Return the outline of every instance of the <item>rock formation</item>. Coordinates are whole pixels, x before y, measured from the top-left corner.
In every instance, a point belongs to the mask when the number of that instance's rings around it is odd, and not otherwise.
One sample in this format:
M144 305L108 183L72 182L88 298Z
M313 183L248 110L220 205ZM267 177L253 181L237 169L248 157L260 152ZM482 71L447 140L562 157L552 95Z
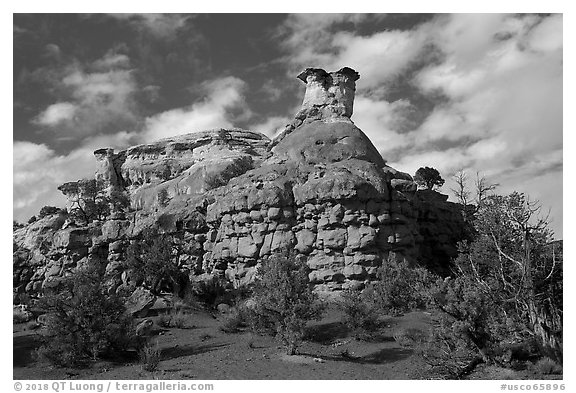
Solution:
M183 248L180 263L192 278L204 274L224 276L237 286L252 281L258 267L276 253L287 254L306 262L311 269L309 278L319 292L361 287L375 278L383 259L392 251L413 264L420 263L445 273L465 230L460 208L438 193L418 191L411 177L388 166L366 135L351 121L357 72L347 67L331 73L315 68L308 68L298 76L307 86L301 109L279 137L272 141L262 134L238 129L218 129L164 139L154 143L135 146L116 153L111 149L101 149L94 152L99 165L95 177L111 192L121 192L129 198L130 209L114 212L104 221L94 222L85 227L68 226L64 215L46 217L14 233L14 287L21 292L39 291L74 267L92 263L105 263L114 291L135 291L130 275L123 268L126 246L140 237L144 229L153 228L165 233L177 234ZM64 193L75 189L76 183L60 186Z

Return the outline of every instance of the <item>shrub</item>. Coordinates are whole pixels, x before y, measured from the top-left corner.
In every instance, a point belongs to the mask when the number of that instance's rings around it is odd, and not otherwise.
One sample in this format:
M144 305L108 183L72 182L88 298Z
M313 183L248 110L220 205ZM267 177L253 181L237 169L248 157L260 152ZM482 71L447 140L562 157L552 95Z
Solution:
M482 362L491 363L502 363L509 348L514 344L523 340L526 331L526 327L509 318L497 299L488 287L468 276L459 276L454 279L447 279L439 283L431 292L431 297L436 307L441 311L439 323L434 329L433 335L422 352L423 357L437 370L441 370L452 378L459 378L469 372L478 364Z
M466 340L462 340L460 335L454 334L450 329L450 325L443 321L440 325L433 330L431 335L427 341L422 345L416 347L416 353L425 360L430 367L430 373L442 379L459 379L473 369L481 360L474 349L471 349Z
M429 190L433 190L435 188L439 188L446 182L441 176L438 170L434 168L430 167L422 167L417 170L414 177L414 180L419 186Z
M139 354L142 365L143 370L151 372L156 371L160 362L161 356L161 352L159 348L157 341L155 345L152 345L150 342L141 349Z
M237 311L233 311L231 314L225 315L223 321L220 326L220 330L226 333L236 333L240 331L243 326L245 326L245 322L241 314Z
M128 315L122 302L115 294L108 293L107 289L102 280L102 273L92 269L83 269L64 279L57 292L48 292L40 301L40 307L45 309L52 316L46 319L46 338L39 352L41 357L59 366L80 367L99 357L109 356L118 351L126 350L133 341L134 336L133 319Z
M171 326L172 317L171 317L170 313L166 312L161 314L160 314L157 322L160 327L166 328L170 328Z
M378 273L379 281L373 284L374 295L380 309L385 312L390 314L395 315L410 311L419 308L425 307L430 300L429 291L436 281L439 278L422 267L410 267L406 261L399 261L394 253L390 253L386 261L384 261Z
M58 214L63 211L62 210L62 209L56 207L50 206L45 206L41 208L38 215L39 218L42 218L53 215Z
M394 340L402 347L411 348L418 347L422 345L428 341L428 334L424 331L420 329L416 328L406 328L397 330L393 335Z
M66 194L70 196L70 200L71 206L69 210L70 217L76 222L85 225L89 224L94 220L101 220L107 217L110 212L110 205L112 201L105 190L103 181L99 181L94 179L85 179L75 182L65 183L58 188L66 191Z
M378 327L378 310L374 301L371 291L367 290L362 292L351 290L347 290L342 292L341 298L339 303L339 307L343 313L343 322L357 339L369 339Z
M184 313L184 312L180 310L175 312L172 316L171 325L176 328L180 328L181 329L187 327L187 317Z
M157 295L163 290L168 290L172 292L177 292L182 286L184 280L184 276L178 267L177 260L173 255L174 248L172 236L164 234L160 234L152 230L148 230L143 233L141 241L131 243L127 250L126 265L126 269L130 269L138 274L145 285L153 293Z
M231 311L229 314L225 315L222 323L219 329L227 333L236 333L240 331L244 328L250 325L250 320L252 317L252 310L248 309L245 305L238 303Z
M254 311L252 315L254 327L269 332L274 332L285 348L289 355L295 354L300 343L304 337L306 323L311 320L320 318L323 310L311 288L308 277L308 269L305 263L298 263L288 258L281 256L274 256L264 263L258 270L257 278L254 289Z
M551 374L562 374L562 366L561 366L553 360L547 357L545 357L538 360L534 366L535 370L542 374L548 375Z
M183 310L179 309L180 310L172 310L166 313L160 314L158 321L158 323L161 327L168 328L172 327L177 328L185 328L187 325L187 317Z

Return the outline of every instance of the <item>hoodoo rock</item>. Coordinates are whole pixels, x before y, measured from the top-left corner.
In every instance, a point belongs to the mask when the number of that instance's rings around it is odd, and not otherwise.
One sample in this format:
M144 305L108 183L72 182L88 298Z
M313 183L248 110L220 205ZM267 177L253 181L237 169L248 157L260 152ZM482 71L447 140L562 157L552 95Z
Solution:
M110 192L123 193L129 200L130 207L121 213L115 212L103 222L94 222L85 228L63 228L64 218L50 218L15 231L15 288L29 292L40 290L47 275L60 275L85 263L105 263L118 291L134 288L121 264L128 244L138 239L145 229L153 228L163 233L176 234L182 246L179 264L192 277L209 274L225 277L237 286L252 282L258 266L277 254L289 255L305 262L310 268L310 279L318 292L350 288L359 289L377 278L377 269L391 252L412 263L428 266L445 273L456 252L456 244L467 233L459 205L449 202L438 193L419 191L409 175L389 167L370 140L351 120L358 72L346 67L333 73L310 67L297 77L307 84L301 110L282 133L272 141L262 134L239 129L219 129L183 135L129 148L119 152L107 148L95 151L98 167L95 177ZM65 194L76 193L78 181L60 187Z

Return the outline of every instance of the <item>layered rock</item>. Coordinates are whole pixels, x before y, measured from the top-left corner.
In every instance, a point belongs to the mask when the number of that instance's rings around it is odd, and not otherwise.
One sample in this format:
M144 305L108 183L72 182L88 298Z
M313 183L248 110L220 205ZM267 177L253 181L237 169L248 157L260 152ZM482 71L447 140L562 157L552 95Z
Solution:
M331 74L320 69L307 69L297 77L308 84L302 108L283 133L273 141L258 133L237 129L220 129L184 135L130 148L117 153L110 149L99 149L94 153L99 164L95 177L109 190L125 193L130 198L130 210L115 213L104 221L85 228L66 227L63 218L54 218L16 232L15 287L37 291L49 284L47 278L60 276L75 267L93 263L104 264L110 280L110 289L130 295L138 285L122 264L127 246L138 239L147 227L173 234L181 249L180 264L192 277L208 274L225 276L237 286L253 281L258 266L277 254L290 255L307 263L310 268L310 279L318 291L361 288L376 277L376 271L391 251L412 263L423 263L442 271L447 265L462 231L461 209L438 196L417 191L411 177L388 166L369 139L351 120L356 80L360 77L354 70L344 68ZM60 189L71 196L76 184L67 184ZM32 275L26 261L32 260L39 266Z

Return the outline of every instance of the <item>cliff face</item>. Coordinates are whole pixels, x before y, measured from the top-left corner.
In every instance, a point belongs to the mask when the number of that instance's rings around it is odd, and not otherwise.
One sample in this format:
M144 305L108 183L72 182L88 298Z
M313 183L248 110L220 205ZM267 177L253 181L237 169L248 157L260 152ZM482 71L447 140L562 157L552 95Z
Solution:
M104 263L111 278L111 288L115 290L134 290L129 275L121 267L127 245L139 237L144 229L153 227L163 232L177 234L183 247L180 264L192 276L207 273L225 276L237 285L252 281L258 265L276 253L293 253L311 268L310 279L319 291L360 288L375 278L377 269L391 251L413 263L420 263L445 271L464 230L459 206L450 203L436 193L418 192L411 177L388 166L368 138L350 119L353 109L355 82L359 76L353 69L345 68L332 74L318 69L307 69L298 77L308 84L302 108L283 133L273 141L258 133L238 129L206 131L162 140L151 144L135 146L117 153L108 148L95 151L99 166L95 176L109 191L124 193L130 199L130 210L113 212L104 222L94 222L87 227L76 228L63 217L49 217L15 232L14 286L21 291L37 291L68 270L89 263ZM76 189L68 184L62 191Z

